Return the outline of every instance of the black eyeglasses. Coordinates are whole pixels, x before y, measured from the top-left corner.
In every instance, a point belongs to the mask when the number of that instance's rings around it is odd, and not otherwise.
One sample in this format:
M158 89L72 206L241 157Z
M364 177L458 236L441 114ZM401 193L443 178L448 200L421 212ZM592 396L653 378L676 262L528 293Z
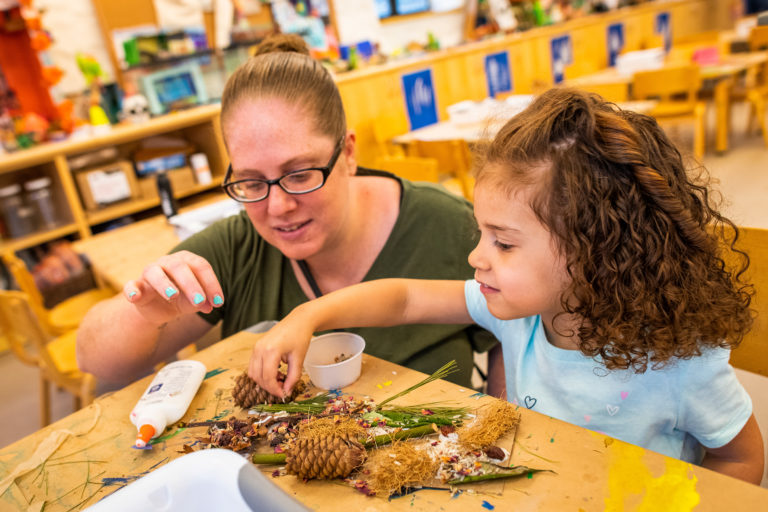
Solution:
M338 159L344 146L345 136L341 137L335 149L327 166L302 169L290 172L277 179L270 180L256 179L246 179L229 182L232 172L231 163L228 168L222 186L227 194L236 201L247 203L262 201L268 197L272 185L279 185L286 193L297 195L309 193L323 187Z

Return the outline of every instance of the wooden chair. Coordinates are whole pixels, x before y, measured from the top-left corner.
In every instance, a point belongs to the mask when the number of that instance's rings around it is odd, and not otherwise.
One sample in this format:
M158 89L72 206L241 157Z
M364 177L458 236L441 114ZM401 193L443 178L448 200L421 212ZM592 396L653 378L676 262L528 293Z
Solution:
M747 334L739 347L732 352L731 359L731 364L735 367L757 374L768 377L768 229L738 227L740 235L738 245L750 255L750 265L745 276L746 281L753 283L756 293L753 299L752 306L758 312L752 330Z
M461 182L455 178L441 179L438 169L438 161L433 158L427 158L408 156L382 156L376 159L375 168L390 172L400 177L416 182L423 182L438 183L442 185L451 192L460 196L464 196L464 192Z
M77 328L87 311L98 302L110 298L115 294L112 290L104 288L98 288L85 291L67 299L50 309L46 308L41 294L32 275L27 268L25 263L11 251L5 251L2 255L2 259L9 271L16 281L21 291L26 293L33 309L45 329L52 334L62 334Z
M619 82L613 83L607 82L609 83L579 84L575 86L578 89L588 92L597 94L607 101L614 102L625 102L629 100L629 89L626 83Z
M76 330L72 330L56 337L49 335L39 321L27 294L16 291L0 290L0 325L10 345L12 351L23 363L39 367L40 376L40 407L41 423L43 427L50 423L50 383L73 393L75 410L93 402L96 382L95 376L78 370L75 354Z
M754 74L749 80L746 87L746 100L751 104L752 108L750 115L748 131L752 133L753 121L756 118L760 127L765 144L768 148L768 123L766 119L767 110L766 103L768 100L768 60L755 70ZM768 26L757 26L752 29L749 38L750 52L757 52L761 51L768 52Z
M392 139L397 136L402 134L408 132L407 120L389 116L379 116L371 123L371 127L376 147L377 154L380 156L405 156L405 152L401 146L393 143Z
M471 201L473 199L474 181L471 175L471 153L468 143L464 140L454 140L428 141L416 140L409 144L408 149L409 156L415 156L425 158L432 158L437 160L440 174L445 173L458 180L461 186L464 197Z
M650 99L658 99L660 103L649 113L659 121L694 121L694 156L701 161L705 151L706 129L706 105L698 100L697 96L701 86L701 80L698 67L690 65L675 67L667 67L657 70L638 72L634 74L632 84L632 98L637 100Z

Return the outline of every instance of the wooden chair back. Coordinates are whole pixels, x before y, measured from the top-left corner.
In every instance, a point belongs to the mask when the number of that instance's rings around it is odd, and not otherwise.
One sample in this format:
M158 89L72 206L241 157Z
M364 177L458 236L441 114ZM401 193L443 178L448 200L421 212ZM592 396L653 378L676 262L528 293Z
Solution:
M49 383L53 383L73 394L76 409L93 402L96 380L92 375L80 371L71 364L62 364L62 361L75 361L75 331L56 337L51 336L41 325L26 293L17 291L0 290L0 325L10 345L12 352L25 364L37 366L40 372L41 424L45 427L50 421L50 406Z
M46 308L42 295L35 282L34 278L24 262L11 251L4 251L1 256L2 260L17 283L20 290L27 294L31 306L45 330L52 334L62 334L78 327L83 317L92 306L98 302L112 297L115 293L107 288L95 288L83 291L67 299L50 309Z
M376 160L375 167L377 169L384 170L411 181L422 181L436 183L440 183L440 178L438 168L438 161L433 158L428 158L405 156L401 157L393 156L381 156Z
M632 95L636 100L657 98L663 102L678 101L677 97L682 97L683 102L690 103L692 108L696 104L698 91L701 87L701 79L698 67L694 65L684 65L686 66L666 67L661 69L638 72L634 74L632 84Z
M629 100L629 92L627 84L619 82L615 83L606 83L580 84L575 87L579 89L588 92L597 94L607 101L614 102L625 102Z
M768 229L739 227L739 237L738 246L747 252L750 258L750 265L745 275L746 281L753 284L756 292L751 306L758 312L752 329L745 337L740 346L733 351L731 357L731 364L735 367L768 377Z
M756 26L752 28L748 39L750 51L755 52L768 50L768 25L764 26Z
M13 251L7 250L2 253L2 260L21 290L26 293L32 306L36 313L41 319L47 316L47 311L45 307L43 298L34 280L33 276L29 271L24 261L17 257Z
M44 329L39 322L36 314L33 310L30 298L26 293L16 291L0 290L0 326L8 339L12 352L24 363L35 366L45 365L51 367L55 366L46 349L46 345L51 337Z
M448 174L458 179L461 184L464 197L471 201L474 187L474 181L471 176L472 158L468 143L464 140L457 139L453 140L427 141L416 140L411 143L408 148L408 155L435 159L438 164L438 173L443 174Z
M403 148L396 144L392 143L392 139L397 136L408 132L408 128L407 119L390 116L379 116L372 122L371 127L376 146L377 156L405 156Z

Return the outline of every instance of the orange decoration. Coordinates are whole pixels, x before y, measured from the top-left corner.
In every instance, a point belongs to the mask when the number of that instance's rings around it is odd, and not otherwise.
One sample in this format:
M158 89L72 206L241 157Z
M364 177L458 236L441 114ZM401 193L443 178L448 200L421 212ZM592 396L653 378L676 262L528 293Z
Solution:
M34 50L39 52L48 49L52 43L52 38L44 31L36 31L31 34L31 45Z
M41 142L44 138L50 124L45 118L33 112L25 114L22 120L21 127L22 133L30 133L33 135L33 139L37 142Z
M63 75L63 70L56 66L44 66L42 69L42 73L43 79L49 87L54 85L60 81Z

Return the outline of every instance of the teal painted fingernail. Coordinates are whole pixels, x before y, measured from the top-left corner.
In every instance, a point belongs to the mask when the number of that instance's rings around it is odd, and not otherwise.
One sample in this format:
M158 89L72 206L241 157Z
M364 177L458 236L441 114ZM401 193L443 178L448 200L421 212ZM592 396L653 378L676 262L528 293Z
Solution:
M203 295L199 293L196 293L193 299L194 304L197 305L198 305L204 301L205 299Z
M176 294L177 292L177 290L175 288L171 287L167 287L165 291L166 296L169 298L170 298Z
M223 300L221 296L217 294L216 296L215 294L213 301L214 305L219 305L223 304Z
M129 291L128 297L130 298L134 297L137 293L137 291L131 291L130 293Z

